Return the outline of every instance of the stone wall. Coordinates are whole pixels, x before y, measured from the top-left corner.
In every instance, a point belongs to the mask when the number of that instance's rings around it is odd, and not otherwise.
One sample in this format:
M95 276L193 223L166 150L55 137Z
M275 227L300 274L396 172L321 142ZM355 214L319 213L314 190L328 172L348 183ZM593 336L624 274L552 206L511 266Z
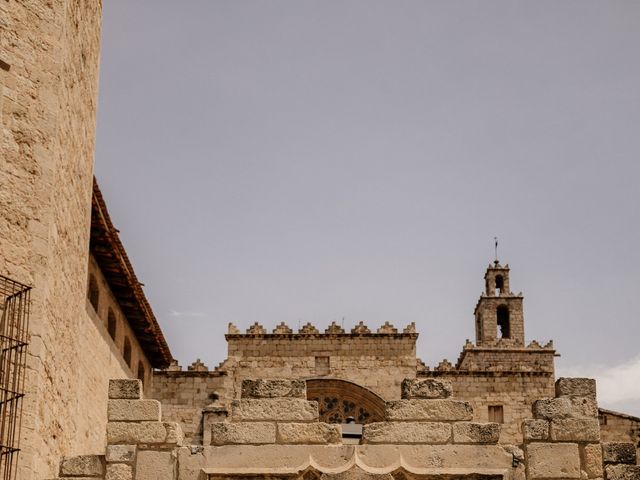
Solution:
M439 379L451 381L454 396L466 400L472 405L474 413L473 420L479 422L489 422L489 406L502 406L503 422L500 439L500 443L520 443L522 438L521 424L524 419L529 417L531 413L531 406L536 399L551 396L554 392L554 379L552 375L540 373L476 372L450 371L452 372L430 372L422 373L420 378L434 376Z
M0 273L33 286L27 373L18 475L21 480L42 479L55 475L60 456L102 449L104 436L101 426L106 424L106 401L104 394L108 377L124 377L128 375L117 352L110 347L104 325L96 323L86 311L87 273L100 35L101 3L93 0L55 0L51 2L0 1L0 59L2 63L2 109L0 115Z
M604 409L599 409L599 416L602 442L629 442L635 445L638 451L638 458L640 458L640 418Z

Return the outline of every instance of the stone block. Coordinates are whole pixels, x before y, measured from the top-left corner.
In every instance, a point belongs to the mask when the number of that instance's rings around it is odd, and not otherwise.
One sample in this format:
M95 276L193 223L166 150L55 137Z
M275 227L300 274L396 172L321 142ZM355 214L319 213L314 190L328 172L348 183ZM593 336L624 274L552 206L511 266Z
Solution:
M532 411L535 418L540 419L550 419L570 417L584 417L584 416L596 418L598 414L597 404L595 399L587 397L561 397L557 398L553 398L536 400L532 406Z
M136 461L136 473L135 480L173 480L176 467L176 457L174 453L170 451L157 451L145 450L139 452Z
M633 443L621 442L603 442L602 447L603 461L608 464L612 463L623 464L636 464L637 459L636 458L637 454L635 445Z
M582 465L583 469L586 473L588 478L603 478L603 462L602 449L600 444L587 444L582 447Z
M605 468L606 480L640 480L640 465L631 465L619 464L617 465L606 465Z
M277 379L258 379L256 380L246 379L242 381L241 398L253 398L257 399L268 398L281 398L286 397L306 399L306 382L303 380Z
M61 462L60 469L60 475L68 477L70 476L87 477L102 477L104 474L104 468L103 457L96 455L83 455L81 456L67 457Z
M132 475L132 466L125 464L118 464L114 463L112 464L107 464L105 478L105 480L133 480Z
M587 397L596 398L596 383L594 379L586 378L559 378L555 384L555 393L556 397L569 396Z
M312 423L279 423L277 426L277 442L285 444L333 444L340 443L342 437L340 425L317 422Z
M109 422L107 425L107 444L172 444L179 445L182 443L183 437L180 426L174 422L144 422L140 423L120 422Z
M448 399L436 399L432 400L420 399L414 399L412 400L400 400L387 402L385 408L385 420L394 421L465 421L472 420L473 416L473 410L471 406L468 402Z
M259 422L248 422L246 423L215 423L211 425L211 445L218 445L253 444L253 445L264 444L272 444L276 443L276 427L275 423Z
M317 421L319 417L317 402L294 398L281 398L277 399L244 399L231 401L231 417L233 421L283 421L288 422Z
M545 420L533 419L525 419L523 423L523 436L525 441L545 440L549 440L549 428L550 426L549 421Z
M584 417L585 418L563 418L555 419L550 422L550 439L554 441L567 441L590 442L599 442L600 438L600 427L597 419Z
M141 399L143 390L141 381L136 379L110 379L108 393L109 399L130 399L132 400Z
M442 399L450 397L452 394L453 390L451 382L443 380L433 379L406 379L402 381L401 392L401 399Z
M160 402L156 400L134 400L119 399L108 401L108 421L161 421L161 411Z
M135 458L136 449L136 445L107 445L106 450L106 454L105 458L107 462L112 463L131 463Z
M569 479L581 479L580 457L578 445L574 443L530 443L525 446L527 461L528 479L558 479L562 478Z
M460 444L470 444L474 443L485 444L497 444L500 436L501 429L501 425L497 423L460 422L453 424L453 443Z
M447 423L425 422L379 422L364 425L363 430L362 443L377 444L444 444L451 442L451 425Z

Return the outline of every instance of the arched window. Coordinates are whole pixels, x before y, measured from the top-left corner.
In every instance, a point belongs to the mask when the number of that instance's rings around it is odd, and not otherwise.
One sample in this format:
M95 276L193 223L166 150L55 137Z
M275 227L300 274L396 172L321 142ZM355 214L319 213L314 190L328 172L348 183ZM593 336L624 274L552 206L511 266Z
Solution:
M115 315L112 309L110 308L109 307L108 316L108 320L107 324L108 332L110 336L113 340L115 340L117 331L117 324Z
M96 313L98 312L99 298L100 294L97 280L92 273L89 278L88 293L87 291L88 298Z
M138 362L137 373L137 378L143 382L144 385L145 377L145 370L144 365L141 360Z
M126 338L125 336L124 342L123 353L123 357L128 366L131 368L131 345L130 341L127 336Z
M496 296L497 296L501 295L504 291L504 281L502 276L498 274L495 278L495 292Z
M509 310L507 306L503 305L497 307L497 320L498 334L498 338L503 338L507 339L510 338L510 327Z

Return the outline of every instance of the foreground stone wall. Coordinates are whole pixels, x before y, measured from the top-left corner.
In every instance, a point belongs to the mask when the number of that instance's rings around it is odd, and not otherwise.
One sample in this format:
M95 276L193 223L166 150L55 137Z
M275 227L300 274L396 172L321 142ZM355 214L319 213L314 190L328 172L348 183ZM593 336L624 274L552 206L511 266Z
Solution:
M108 378L129 375L106 341L106 328L95 323L86 310L87 271L98 72L101 3L93 0L55 0L51 2L0 1L1 112L0 118L0 273L32 286L31 341L28 352L26 385L18 475L21 480L41 479L55 475L60 456L102 448L104 435L100 426L106 424L106 401L104 394Z
M600 427L602 442L628 442L636 445L638 452L638 458L640 458L640 418L604 409L599 409Z
M453 371L449 372L423 372L419 378L432 377L448 381L452 384L454 396L469 402L473 408L473 421L484 422L489 421L489 407L502 406L503 422L500 439L500 443L520 443L522 439L522 421L530 416L532 406L535 400L554 395L554 379L552 374L539 373L503 372L474 372Z

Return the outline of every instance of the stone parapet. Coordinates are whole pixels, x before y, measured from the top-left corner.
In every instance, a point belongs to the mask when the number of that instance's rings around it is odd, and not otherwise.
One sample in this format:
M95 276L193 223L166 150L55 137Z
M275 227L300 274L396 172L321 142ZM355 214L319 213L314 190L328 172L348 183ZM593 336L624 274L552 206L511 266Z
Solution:
M348 332L340 325L333 321L323 332L312 324L308 323L298 329L297 333L282 321L270 334L260 323L256 322L246 329L245 334L231 322L228 326L228 331L225 336L228 340L234 338L246 336L263 337L267 338L272 337L280 338L284 337L299 338L307 336L371 336L375 337L386 336L408 336L412 338L417 338L418 334L415 327L415 323L410 324L400 331L387 321L383 325L376 329L369 328L362 320Z
M231 421L238 422L273 421L298 422L309 422L318 421L319 416L318 409L318 403L314 401L309 401L297 398L271 398L267 399L247 399L235 400L231 402Z
M468 421L473 420L473 410L469 402L449 399L435 399L431 400L423 399L412 399L387 402L385 409L385 420L390 421Z

